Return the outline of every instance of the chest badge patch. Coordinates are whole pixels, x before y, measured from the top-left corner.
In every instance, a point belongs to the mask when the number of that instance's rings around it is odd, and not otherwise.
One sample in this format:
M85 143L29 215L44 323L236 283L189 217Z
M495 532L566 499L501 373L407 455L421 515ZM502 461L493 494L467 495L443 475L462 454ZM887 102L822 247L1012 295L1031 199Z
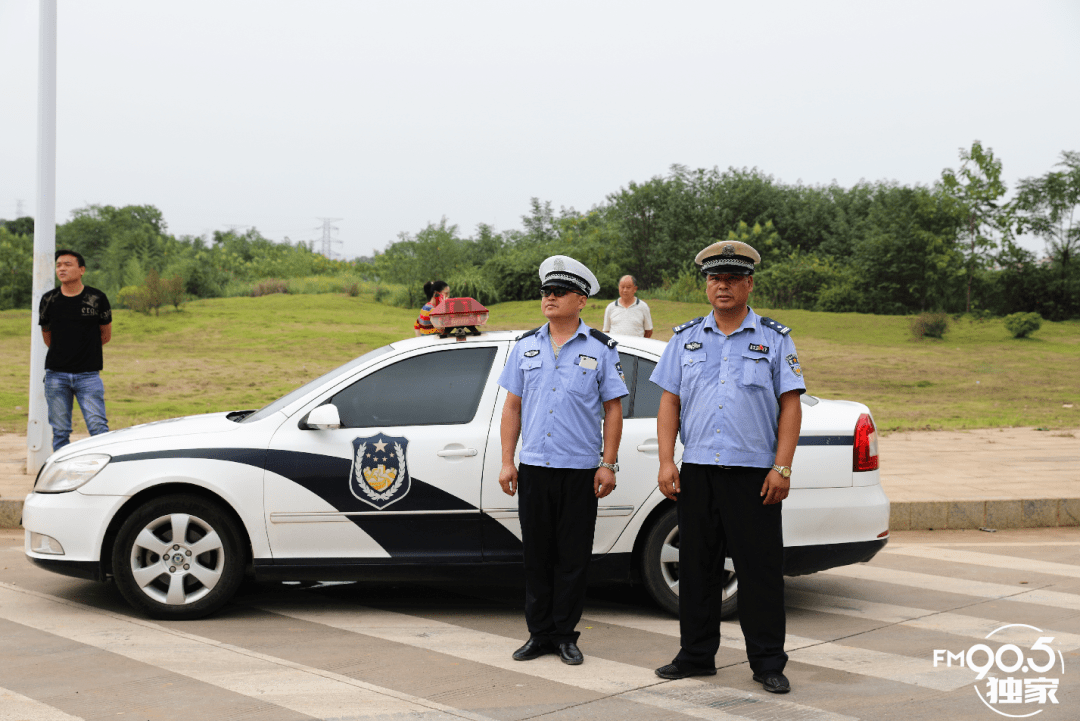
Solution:
M535 349L531 350L529 350L524 352L523 356L529 358L533 357L539 354L539 350Z
M792 372L797 376L801 377L802 373L800 365L796 354L788 354L785 358Z
M692 351L697 350L701 348L702 344L699 342L691 342L684 344L684 349Z
M756 344L751 344L748 346L749 350L764 353L768 353L769 347L764 345Z
M349 481L350 490L356 498L380 510L404 498L411 488L411 479L408 473L406 458L408 439L401 437L390 437L380 434L366 438L356 438L353 442L353 459Z

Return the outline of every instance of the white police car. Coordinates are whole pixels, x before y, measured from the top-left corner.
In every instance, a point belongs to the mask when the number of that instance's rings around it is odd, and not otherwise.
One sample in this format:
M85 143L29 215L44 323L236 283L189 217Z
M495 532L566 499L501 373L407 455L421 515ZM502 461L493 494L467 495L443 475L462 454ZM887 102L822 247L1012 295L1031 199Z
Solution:
M494 332L462 339L409 338L369 352L258 410L208 414L146 424L75 442L49 457L24 505L25 553L32 562L57 573L98 580L113 578L131 605L154 618L187 619L209 615L230 599L247 571L264 580L341 580L365 578L377 566L407 567L419 575L434 567L520 564L521 546L516 500L499 487L501 410L506 393L496 382L519 333ZM801 438L793 463L792 492L784 503L785 573L797 575L870 559L888 540L889 503L879 483L876 432L866 405L804 396ZM679 541L674 505L657 490L658 450L655 418L662 391L648 380L665 346L662 341L615 336L630 395L623 399L624 419L618 489L600 502L594 542L593 578L642 581L662 608L678 611ZM737 582L728 562L725 613L735 610Z

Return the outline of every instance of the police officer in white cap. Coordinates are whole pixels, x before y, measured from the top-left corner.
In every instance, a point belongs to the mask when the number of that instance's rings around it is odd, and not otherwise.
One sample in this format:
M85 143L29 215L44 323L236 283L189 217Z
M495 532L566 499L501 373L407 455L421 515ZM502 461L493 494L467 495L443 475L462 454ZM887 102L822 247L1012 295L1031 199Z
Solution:
M582 614L599 497L607 496L616 488L617 455L622 429L622 397L628 394L614 340L581 322L580 313L589 297L600 290L595 276L582 263L565 256L552 256L540 266L542 311L549 323L519 336L498 382L508 392L501 421L502 463L499 481L504 492L512 496L518 492L526 584L525 616L531 638L512 655L515 660L525 661L556 652L564 663L575 665L583 662L576 626ZM520 432L521 437L520 466L515 469L514 454Z
M660 457L659 488L666 497L677 501L680 541L680 650L672 663L655 670L658 676L668 679L715 674L715 657L719 644L725 555L731 555L739 584L739 617L753 678L771 693L787 693L791 686L783 673L786 663L781 501L789 494L792 459L798 442L801 420L800 396L806 389L789 327L757 315L746 303L754 284L753 271L761 256L749 245L736 241L722 241L703 249L694 260L707 278L706 293L713 312L678 326L650 380L664 389L657 420ZM677 432L684 445L681 471L674 463L674 449Z

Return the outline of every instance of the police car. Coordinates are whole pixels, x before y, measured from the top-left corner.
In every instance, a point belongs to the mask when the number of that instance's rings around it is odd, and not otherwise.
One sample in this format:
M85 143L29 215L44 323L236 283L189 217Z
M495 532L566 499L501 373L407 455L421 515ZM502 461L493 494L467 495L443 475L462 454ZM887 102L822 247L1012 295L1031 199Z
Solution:
M505 496L499 485L501 410L506 394L496 381L521 332L493 332L459 338L413 337L370 351L260 409L201 415L140 425L72 443L49 457L24 505L25 553L33 563L53 572L102 581L112 578L129 604L155 619L191 619L208 615L230 600L247 573L259 580L357 580L388 566L420 575L437 568L519 566L522 554L516 497ZM871 559L888 539L889 502L879 483L876 431L868 408L856 402L823 400L804 394L802 432L793 464L792 491L783 508L786 575L798 575ZM662 391L648 380L666 344L657 340L615 336L629 393L623 400L624 422L617 489L600 502L594 541L593 577L643 583L661 607L677 613L679 585L679 535L674 504L659 494L656 416ZM724 613L735 611L738 583L729 560Z

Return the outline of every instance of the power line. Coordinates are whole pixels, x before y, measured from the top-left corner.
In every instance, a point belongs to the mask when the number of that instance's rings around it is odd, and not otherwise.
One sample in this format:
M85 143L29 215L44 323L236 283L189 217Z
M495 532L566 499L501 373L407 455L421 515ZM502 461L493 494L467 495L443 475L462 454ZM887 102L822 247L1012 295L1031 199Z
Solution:
M335 255L333 248L334 243L343 245L343 241L332 236L332 233L340 229L332 224L343 219L339 218L321 218L317 218L322 221L321 227L317 227L316 230L321 229L322 233L321 242L321 254L328 259L334 259Z

